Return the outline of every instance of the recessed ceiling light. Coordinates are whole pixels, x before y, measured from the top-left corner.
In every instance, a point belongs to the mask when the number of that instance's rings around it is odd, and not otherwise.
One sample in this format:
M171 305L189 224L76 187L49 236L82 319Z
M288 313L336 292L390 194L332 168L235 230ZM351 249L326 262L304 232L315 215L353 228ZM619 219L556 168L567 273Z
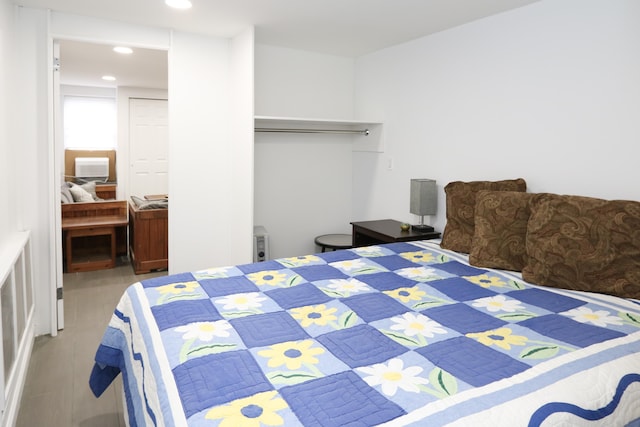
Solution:
M114 81L117 79L113 76L107 75L104 75L103 77L102 75L102 79L106 81Z
M123 54L132 54L133 52L132 48L120 46L117 46L113 48L113 51Z
M187 0L165 0L165 4L166 4L170 7L178 9L188 9L192 7L192 5L191 1Z

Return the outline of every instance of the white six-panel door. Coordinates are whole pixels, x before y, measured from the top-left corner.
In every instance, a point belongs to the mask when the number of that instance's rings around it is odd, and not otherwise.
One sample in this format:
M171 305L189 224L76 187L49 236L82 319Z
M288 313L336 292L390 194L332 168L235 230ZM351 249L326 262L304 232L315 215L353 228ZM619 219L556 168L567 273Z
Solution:
M168 194L168 104L166 100L131 98L130 102L129 153L130 164L129 183L129 194L135 196Z

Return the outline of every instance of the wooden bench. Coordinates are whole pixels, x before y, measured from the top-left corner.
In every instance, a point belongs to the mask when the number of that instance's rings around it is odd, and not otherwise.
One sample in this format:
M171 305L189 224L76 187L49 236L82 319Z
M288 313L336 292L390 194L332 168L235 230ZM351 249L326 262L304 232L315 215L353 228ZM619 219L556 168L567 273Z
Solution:
M126 252L126 231L128 222L126 201L101 201L97 202L62 204L62 227L66 272L90 271L114 267L117 254ZM105 237L109 242L104 242Z

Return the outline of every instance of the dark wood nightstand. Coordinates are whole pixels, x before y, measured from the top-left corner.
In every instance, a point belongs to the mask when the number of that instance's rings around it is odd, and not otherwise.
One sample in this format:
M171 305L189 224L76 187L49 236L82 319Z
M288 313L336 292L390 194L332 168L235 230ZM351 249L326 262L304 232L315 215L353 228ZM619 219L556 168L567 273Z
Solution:
M385 243L402 242L433 239L438 238L442 235L438 232L433 232L419 233L411 229L403 232L400 227L402 222L390 219L379 220L358 222L352 222L353 231L352 236L353 242L353 247L357 247Z

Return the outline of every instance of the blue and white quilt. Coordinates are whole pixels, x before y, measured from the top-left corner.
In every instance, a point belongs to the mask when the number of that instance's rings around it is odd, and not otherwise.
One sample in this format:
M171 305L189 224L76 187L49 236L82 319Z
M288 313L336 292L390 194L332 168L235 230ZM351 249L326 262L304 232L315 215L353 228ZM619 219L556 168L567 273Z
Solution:
M97 352L89 384L98 397L119 373L123 374L129 425L250 427L269 426L441 426L494 426L583 425L640 425L640 304L636 301L529 285L514 274L469 266L463 257L429 241L380 245L160 277L136 283L127 290L118 305Z

